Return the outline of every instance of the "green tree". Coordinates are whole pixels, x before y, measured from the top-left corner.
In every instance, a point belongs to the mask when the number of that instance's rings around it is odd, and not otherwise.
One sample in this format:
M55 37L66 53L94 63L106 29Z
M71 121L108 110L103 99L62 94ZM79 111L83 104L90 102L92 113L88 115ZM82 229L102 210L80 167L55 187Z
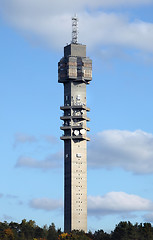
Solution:
M47 240L57 240L58 239L58 235L59 235L55 228L55 224L53 222L49 227L47 238Z
M95 231L94 235L93 240L110 240L110 235L106 233L102 230L97 230L99 231Z
M142 224L142 223L138 225L138 229L139 237L140 240L153 240L153 228L150 223L146 223Z
M129 225L131 228L131 224L130 222L126 223L128 222L120 222L116 227L114 231L113 233L112 231L111 238L113 240L130 240L129 235L128 237L129 229Z
M27 222L26 219L23 219L20 225L21 234L20 235L21 239L25 240L23 239L29 240L33 240L35 233L35 221L30 220L30 221Z

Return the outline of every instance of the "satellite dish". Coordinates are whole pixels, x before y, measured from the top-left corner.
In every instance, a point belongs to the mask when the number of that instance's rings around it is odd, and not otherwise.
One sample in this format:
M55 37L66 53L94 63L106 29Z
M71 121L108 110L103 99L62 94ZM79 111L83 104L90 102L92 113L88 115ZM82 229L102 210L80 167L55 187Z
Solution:
M81 129L80 132L81 134L85 134L86 132L86 130L85 129Z
M79 135L79 131L78 130L74 130L74 135L77 136Z

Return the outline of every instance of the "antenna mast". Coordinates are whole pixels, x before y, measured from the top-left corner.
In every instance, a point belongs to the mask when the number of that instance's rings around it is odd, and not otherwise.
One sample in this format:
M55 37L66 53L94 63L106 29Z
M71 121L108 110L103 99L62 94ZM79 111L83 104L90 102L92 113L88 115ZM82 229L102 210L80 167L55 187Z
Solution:
M76 14L73 18L72 16L72 42L73 44L77 44L78 42L78 19Z

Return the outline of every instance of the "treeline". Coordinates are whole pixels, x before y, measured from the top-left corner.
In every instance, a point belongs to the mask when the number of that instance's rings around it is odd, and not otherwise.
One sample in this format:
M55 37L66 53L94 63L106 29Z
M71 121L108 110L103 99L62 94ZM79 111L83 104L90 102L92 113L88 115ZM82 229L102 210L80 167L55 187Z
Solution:
M0 240L60 240L64 239L85 240L153 240L153 228L150 223L138 224L133 225L129 222L120 222L110 234L106 233L102 230L95 231L95 233L90 232L90 230L87 234L82 231L74 231L71 233L63 233L60 229L56 229L54 223L52 223L48 228L46 225L42 228L36 225L35 221L29 220L31 221L26 221L24 218L20 224L15 222L9 222L11 223L4 222L0 222Z

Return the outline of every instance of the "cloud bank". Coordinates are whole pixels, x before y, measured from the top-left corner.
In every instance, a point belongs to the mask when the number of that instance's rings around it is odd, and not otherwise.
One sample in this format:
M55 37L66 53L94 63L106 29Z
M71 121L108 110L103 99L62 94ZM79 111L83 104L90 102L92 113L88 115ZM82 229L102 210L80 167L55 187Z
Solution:
M19 145L20 144L30 143L37 142L37 140L35 136L30 135L22 133L16 133L15 136L14 142L13 146L15 147Z
M19 157L18 158L15 167L18 167L35 168L44 170L49 169L58 168L62 166L62 162L61 160L63 155L62 150L61 152L57 152L49 155L42 160L37 160L39 159L30 156L26 156L26 154ZM17 147L22 144L25 148L27 143L32 147L33 151L37 154L38 151L46 151L46 148L50 150L54 149L54 147L50 145L54 145L58 142L56 137L52 135L43 135L39 137L37 137L23 133L17 133L15 136L13 147ZM28 153L28 155L33 155L33 153L31 154ZM31 144L34 143L34 145Z
M42 141L47 142L51 144L56 144L57 142L57 138L55 136L51 135L45 135L38 137L24 133L16 133L14 137L14 142L13 146L16 147L21 144L32 143L37 143Z
M26 37L34 43L43 43L53 48L58 48L64 45L71 40L71 18L74 13L78 11L79 19L79 37L81 42L87 44L89 49L101 49L107 46L120 46L120 47L136 49L143 51L148 51L153 53L153 23L144 21L140 19L136 19L132 20L125 15L116 13L115 10L110 12L102 11L99 9L122 7L131 7L147 5L153 5L153 0L131 0L127 1L119 0L116 1L112 0L107 1L101 0L92 1L84 0L86 1L77 0L72 1L68 0L64 1L58 0L54 2L47 0L21 0L23 1L15 0L5 0L5 2L1 0L1 4L0 11L3 18L15 27L21 30Z
M142 198L136 195L128 194L124 192L110 192L103 196L88 196L88 207L89 213L90 215L99 216L114 214L124 214L142 211L148 211L153 210L153 202L147 199Z
M135 174L149 174L153 173L153 134L145 132L141 130L137 130L132 132L124 130L106 130L98 133L94 136L92 136L91 141L88 146L88 168L95 169L104 168L109 170L113 169L118 168L124 169L125 171L129 171ZM28 156L20 156L17 161L15 167L21 167L43 169L41 170L53 169L62 167L63 159L63 149L53 154L51 154L42 160L39 160L36 158ZM51 137L47 136L46 142L55 142L55 140ZM21 142L25 143L26 141L30 141L31 138L21 138Z
M45 170L49 169L53 169L58 168L62 166L62 162L61 160L63 155L62 152L58 152L54 154L52 154L44 159L45 160L38 160L34 158L22 156L19 157L15 166L15 167L19 167L34 168Z
M128 194L124 192L110 192L102 196L88 196L88 212L89 216L100 217L101 217L114 214L120 216L136 216L137 213L142 213L142 217L146 220L150 219L149 220L153 221L153 213L152 215L153 209L153 202L149 200L133 194ZM61 199L43 198L34 198L36 199L32 199L29 203L29 207L39 210L49 211L60 210L63 208L63 200ZM144 216L144 212L146 213Z
M88 162L90 168L104 168L108 169L119 168L132 172L136 174L148 174L153 173L153 135L140 130L137 130L133 132L128 131L114 130L108 130L99 133L94 137L93 137L92 141L89 146L88 151Z
M35 198L37 199L32 199L29 204L31 208L38 209L47 210L45 211L50 211L60 209L63 207L63 201L61 200L46 198Z

